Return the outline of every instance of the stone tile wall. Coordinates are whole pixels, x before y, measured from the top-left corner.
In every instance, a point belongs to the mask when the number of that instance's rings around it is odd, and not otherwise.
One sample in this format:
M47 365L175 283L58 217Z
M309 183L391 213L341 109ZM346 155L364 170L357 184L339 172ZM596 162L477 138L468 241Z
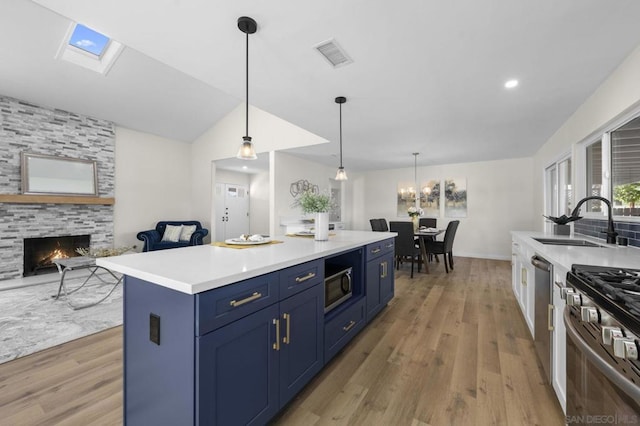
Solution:
M113 197L115 181L115 125L111 122L55 109L45 108L0 95L0 194L21 194L21 152L61 156L80 159L95 160L97 164L99 197ZM111 247L113 243L113 205L51 204L22 204L0 203L0 280L22 277L23 238L91 234L91 247Z

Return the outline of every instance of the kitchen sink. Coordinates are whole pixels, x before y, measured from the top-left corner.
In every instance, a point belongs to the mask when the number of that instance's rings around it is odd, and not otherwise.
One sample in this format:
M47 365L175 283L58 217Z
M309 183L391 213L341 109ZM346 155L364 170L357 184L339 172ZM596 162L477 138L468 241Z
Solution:
M589 241L577 239L556 239L536 238L532 238L535 240L543 244L552 245L572 246L587 247L593 247L604 248L607 246L600 245Z

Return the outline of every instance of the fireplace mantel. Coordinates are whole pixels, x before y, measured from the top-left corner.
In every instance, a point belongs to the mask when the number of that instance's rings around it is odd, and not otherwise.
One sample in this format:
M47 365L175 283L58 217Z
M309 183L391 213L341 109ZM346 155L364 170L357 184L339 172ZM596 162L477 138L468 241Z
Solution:
M0 194L0 203L38 204L82 204L105 205L111 205L115 204L115 197L101 197L77 196L38 195L12 194Z

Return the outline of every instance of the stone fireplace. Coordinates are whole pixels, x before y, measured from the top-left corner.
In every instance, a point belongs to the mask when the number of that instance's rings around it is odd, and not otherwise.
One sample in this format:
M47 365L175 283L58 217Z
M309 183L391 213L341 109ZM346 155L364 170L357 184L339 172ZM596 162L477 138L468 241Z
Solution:
M21 194L20 153L25 152L97 161L98 193L100 197L113 197L115 181L115 128L112 122L76 114L60 110L41 107L0 95L0 194ZM23 255L25 248L23 239L62 236L90 235L91 248L113 247L113 205L38 203L9 203L0 203L0 280L19 279L30 272L24 271Z
M23 267L23 277L53 272L57 272L57 267L53 261L57 259L81 256L76 250L80 248L89 249L91 239L90 235L79 235L75 236L66 236L35 238L24 238L24 244Z

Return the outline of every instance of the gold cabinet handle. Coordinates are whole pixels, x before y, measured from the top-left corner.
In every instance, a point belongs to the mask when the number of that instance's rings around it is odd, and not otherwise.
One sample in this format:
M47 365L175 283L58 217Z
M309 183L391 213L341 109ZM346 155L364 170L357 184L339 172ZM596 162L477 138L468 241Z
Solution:
M373 250L370 252L373 254L379 253L382 250L378 247Z
M237 307L247 303L258 299L262 297L262 294L258 292L254 292L252 295L244 299L238 301L234 300L230 301L230 306L235 307Z
M385 278L387 277L388 269L388 265L386 261L380 264L381 274L381 278Z
M286 335L283 339L283 343L288 344L290 344L290 327L291 315L287 313L284 313L283 316L286 322Z
M276 336L275 343L273 343L273 349L277 351L281 350L280 349L280 320L278 319L273 319L273 324L275 325L276 331Z
M522 268L521 271L521 284L524 286L528 285L527 284L527 270L526 268Z
M548 331L554 331L554 327L552 323L553 321L553 312L554 306L550 304L548 306Z
M299 283L303 282L315 277L316 275L315 273L311 272L309 272L306 276L300 277L296 277L295 281Z
M356 322L352 320L351 320L349 324L348 325L343 327L343 329L346 333L347 332L353 328L356 324Z

